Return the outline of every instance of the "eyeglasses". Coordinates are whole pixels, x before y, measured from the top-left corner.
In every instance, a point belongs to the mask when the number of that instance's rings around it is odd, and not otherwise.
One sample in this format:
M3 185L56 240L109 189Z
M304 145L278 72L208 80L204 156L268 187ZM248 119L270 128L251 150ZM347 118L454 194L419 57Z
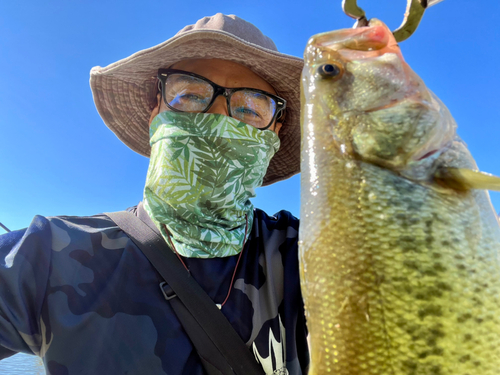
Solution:
M158 78L161 84L161 91L163 99L168 108L174 111L203 113L209 110L218 96L223 95L226 99L229 116L262 130L268 129L276 119L283 116L286 105L286 100L262 90L250 88L226 88L218 85L204 77L193 73L174 69L158 69Z

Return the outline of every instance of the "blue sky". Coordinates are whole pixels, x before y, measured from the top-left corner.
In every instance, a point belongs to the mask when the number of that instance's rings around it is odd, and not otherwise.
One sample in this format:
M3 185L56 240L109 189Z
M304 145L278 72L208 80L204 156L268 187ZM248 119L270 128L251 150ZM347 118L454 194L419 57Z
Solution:
M88 82L90 69L95 65L105 66L140 50L163 42L183 27L205 16L217 13L235 14L253 23L274 40L281 52L301 57L308 38L313 34L352 26L353 21L342 13L340 1L217 1L109 1L105 0L27 1L1 1L0 9L0 222L12 229L28 226L34 215L87 215L123 209L141 201L148 160L125 147L103 123L95 110ZM497 25L500 12L500 3L495 0L445 0L427 11L415 35L401 45L407 61L433 91L447 104L459 126L458 132L467 143L480 168L487 172L500 175L497 153L500 136L500 107L498 103L500 47L500 32ZM254 204L271 214L285 208L299 217L299 175L287 180L259 190ZM367 11L368 16L383 19L393 30L401 23L407 0L359 0L358 4ZM496 211L500 211L500 193L491 193Z

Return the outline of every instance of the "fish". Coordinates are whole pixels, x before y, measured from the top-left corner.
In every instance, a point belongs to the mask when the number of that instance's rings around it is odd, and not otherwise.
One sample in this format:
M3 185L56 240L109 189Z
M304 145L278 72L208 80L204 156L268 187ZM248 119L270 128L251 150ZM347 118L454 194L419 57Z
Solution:
M500 225L486 189L498 190L500 178L480 172L464 141L457 134L457 124L447 108L405 61L391 32L383 22L374 19L365 27L338 30L314 35L309 39L304 54L305 63L301 80L301 198L299 244L300 277L309 335L311 359L310 375L498 375L500 371Z

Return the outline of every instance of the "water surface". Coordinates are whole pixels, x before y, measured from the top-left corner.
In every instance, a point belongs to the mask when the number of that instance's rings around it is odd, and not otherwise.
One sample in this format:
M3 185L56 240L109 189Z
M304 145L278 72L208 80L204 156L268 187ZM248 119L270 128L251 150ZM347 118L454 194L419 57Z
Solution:
M0 362L0 375L46 375L42 360L38 357L33 355L21 354L17 354L1 361Z

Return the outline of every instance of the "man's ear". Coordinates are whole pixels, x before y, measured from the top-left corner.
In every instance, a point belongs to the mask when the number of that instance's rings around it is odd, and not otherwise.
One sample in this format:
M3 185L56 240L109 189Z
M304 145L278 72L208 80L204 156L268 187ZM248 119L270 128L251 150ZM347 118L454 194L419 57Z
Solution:
M156 115L158 115L160 110L161 98L161 93L158 93L157 96L157 105L152 109L151 114L149 121L149 126L150 128L151 123Z
M276 122L274 127L274 131L278 136L279 134L279 132L282 126L282 123L280 122Z

